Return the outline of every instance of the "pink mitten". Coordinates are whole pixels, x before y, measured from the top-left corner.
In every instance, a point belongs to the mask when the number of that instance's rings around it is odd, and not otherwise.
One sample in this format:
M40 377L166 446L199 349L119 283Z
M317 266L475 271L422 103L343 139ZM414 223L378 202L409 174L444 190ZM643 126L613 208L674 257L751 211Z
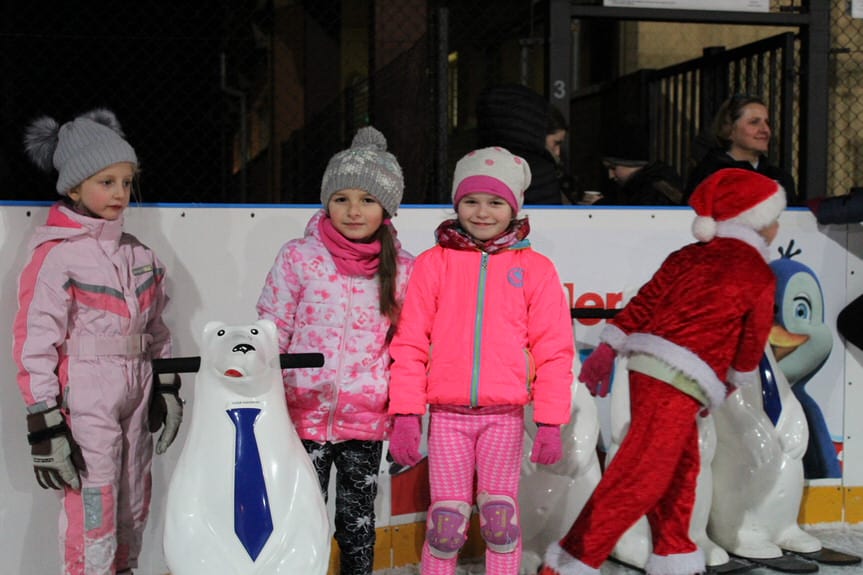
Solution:
M614 364L616 353L613 348L606 343L601 343L587 358L583 364L579 376L579 381L585 383L592 396L606 397L610 389L610 380Z
M396 463L403 466L413 466L420 462L422 458L419 449L422 434L421 417L417 415L396 415L390 439L389 451Z
M540 425L538 427L530 457L531 462L547 465L556 463L562 458L562 444L560 427L551 425Z

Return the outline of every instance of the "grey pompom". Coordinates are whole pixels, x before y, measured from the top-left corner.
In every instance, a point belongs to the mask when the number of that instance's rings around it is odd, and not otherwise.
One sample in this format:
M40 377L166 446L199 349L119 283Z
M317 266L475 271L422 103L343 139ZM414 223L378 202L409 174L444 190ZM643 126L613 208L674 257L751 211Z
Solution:
M95 122L106 126L110 128L122 137L126 137L118 120L113 112L104 108L99 108L81 115L81 117L89 119Z
M352 141L351 148L369 148L382 152L387 150L387 141L384 135L372 126L367 126L358 130Z
M24 137L25 150L29 158L41 169L45 171L51 171L53 167L53 156L58 143L59 125L54 119L47 116L45 116L36 120L26 129Z

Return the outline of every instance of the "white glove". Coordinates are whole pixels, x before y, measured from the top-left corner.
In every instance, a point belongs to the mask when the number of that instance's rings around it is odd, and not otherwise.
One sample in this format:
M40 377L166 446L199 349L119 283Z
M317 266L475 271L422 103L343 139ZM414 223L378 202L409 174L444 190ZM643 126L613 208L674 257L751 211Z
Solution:
M179 390L181 386L180 376L176 374L160 374L154 377L154 390L149 413L149 426L152 433L162 429L155 448L157 454L164 454L175 439L182 421L184 401L179 397Z
M40 486L45 489L62 489L67 486L75 490L80 490L79 470L85 469L83 458L58 407L54 407L43 412L27 414L28 435L36 478Z

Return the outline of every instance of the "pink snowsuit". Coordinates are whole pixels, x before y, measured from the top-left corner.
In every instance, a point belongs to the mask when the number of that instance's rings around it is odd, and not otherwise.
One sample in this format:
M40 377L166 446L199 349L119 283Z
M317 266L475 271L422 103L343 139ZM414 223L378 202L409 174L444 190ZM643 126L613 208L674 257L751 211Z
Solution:
M170 333L160 317L167 302L163 266L150 249L122 230L122 219L111 221L83 216L58 203L51 208L46 225L38 227L30 244L31 256L19 278L18 309L14 324L14 356L18 369L17 381L29 413L41 411L59 404L75 441L79 444L87 468L80 473L82 490L64 489L59 532L64 575L104 575L136 567L150 504L152 445L147 419L152 383L151 359L171 356Z

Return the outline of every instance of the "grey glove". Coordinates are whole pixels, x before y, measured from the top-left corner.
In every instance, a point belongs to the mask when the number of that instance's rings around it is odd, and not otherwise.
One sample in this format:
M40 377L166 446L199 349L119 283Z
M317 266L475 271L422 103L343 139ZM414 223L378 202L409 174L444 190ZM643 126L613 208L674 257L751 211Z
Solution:
M79 448L73 439L65 420L58 407L54 407L45 411L27 414L28 441L31 446L31 454L37 481L43 489L62 489L65 485L75 490L80 490L79 470L85 470L84 460Z
M165 453L176 437L183 417L183 401L179 396L181 382L179 374L154 374L153 393L149 410L149 430L154 433L162 429L155 448L157 455Z

